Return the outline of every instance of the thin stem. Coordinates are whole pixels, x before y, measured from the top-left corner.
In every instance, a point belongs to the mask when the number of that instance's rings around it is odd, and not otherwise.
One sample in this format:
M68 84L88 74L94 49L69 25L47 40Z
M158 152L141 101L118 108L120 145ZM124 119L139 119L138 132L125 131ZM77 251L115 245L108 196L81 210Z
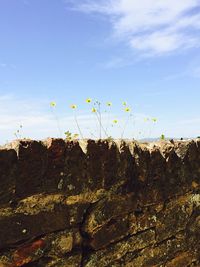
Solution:
M107 113L107 120L106 127L105 131L108 132L109 125L110 121L110 110L106 111Z
M101 117L101 105L102 104L98 103L99 111L99 121L100 125L99 129L100 133L100 140L101 138L101 130L102 126Z
M52 108L51 111L56 121L57 127L60 137L61 139L62 137L62 132L60 126L59 120L57 116L53 110Z
M14 135L18 140L19 138L16 132L15 131Z
M90 135L96 139L97 137L91 132L90 131Z
M74 113L74 116L77 127L80 135L82 139L84 139L83 136L82 132L79 125L76 113Z
M20 124L20 125L16 132L14 132L14 136L18 139L22 139L22 133L21 128L22 130L22 124Z
M128 123L130 119L130 115L129 115L124 125L121 136L121 139L123 139L124 134Z
M135 123L136 125L134 115L132 113L132 121L133 129L133 133L132 134L134 139L135 134L135 130L136 129L135 125L136 127Z
M108 137L108 135L106 131L103 126L102 121L101 107L101 103L98 101L97 101L93 104L98 106L97 109L94 108L95 111L94 112L97 118L97 120L99 124L99 137L101 140L102 136L102 131L106 134L104 135Z
M61 139L62 137L62 133L59 120L57 116L55 115L56 120L57 124L57 126Z
M107 137L108 137L108 135L102 124L100 117L98 117L98 114L100 116L99 111L95 112L95 113L100 126L100 130L101 128ZM101 137L101 135L99 136ZM101 134L101 131L100 132ZM100 138L100 139L101 139L102 138Z

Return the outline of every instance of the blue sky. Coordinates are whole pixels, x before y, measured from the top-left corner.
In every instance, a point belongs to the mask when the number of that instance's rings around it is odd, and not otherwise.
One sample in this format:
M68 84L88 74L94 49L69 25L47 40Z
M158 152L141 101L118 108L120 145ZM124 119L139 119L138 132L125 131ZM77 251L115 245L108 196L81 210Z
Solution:
M127 101L135 117L129 121L125 133L125 137L132 138L137 138L159 136L163 133L167 136L180 137L197 137L200 133L200 0L167 1L151 0L73 0L0 0L0 130L0 144L15 138L14 133L22 123L22 137L41 138L59 135L54 116L57 116L63 132L67 130L77 132L72 111L69 106L74 103L78 105L77 116L86 138L92 132L98 136L98 132L94 114L91 114L91 107L85 103L85 98L99 99L103 104L110 100L113 104L109 115L103 114L103 120L106 125L116 118L119 120L119 126L109 127L109 135L119 137L127 115L123 112L122 101ZM154 126L149 122L145 123L143 119L157 117L158 121ZM49 107L49 101L56 101L57 105L53 115Z

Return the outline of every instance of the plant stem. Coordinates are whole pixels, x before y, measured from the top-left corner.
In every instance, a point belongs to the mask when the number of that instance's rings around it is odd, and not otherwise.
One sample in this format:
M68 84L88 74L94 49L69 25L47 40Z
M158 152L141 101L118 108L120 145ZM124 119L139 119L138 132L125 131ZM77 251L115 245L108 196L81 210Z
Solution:
M96 139L97 137L91 132L90 131L90 135Z
M62 133L59 121L56 115L55 117L57 122L57 126L60 136L61 139L62 137Z
M56 121L57 127L60 137L61 139L62 137L62 132L60 126L59 120L57 116L51 107L51 111Z
M110 111L111 110L107 111L107 120L106 127L105 131L108 133L109 124L110 120L108 119L110 119L109 114L110 116Z
M99 118L100 128L99 126L100 136L100 140L101 138L101 130L102 126L101 117L101 104L99 101L98 106Z
M75 111L74 115L75 121L80 135L82 139L84 139L83 136L82 132L79 125L76 113Z
M99 123L100 131L100 140L101 138L101 131L102 129L104 133L108 138L108 135L102 124L102 123L99 112L98 110L95 114L96 114L97 119Z
M134 115L132 113L132 120L133 130L133 134L132 135L134 139L135 137L135 130L136 129L135 125L136 127L135 123L136 125Z
M129 115L124 125L121 136L121 139L123 139L124 134L128 123L130 119L130 115Z

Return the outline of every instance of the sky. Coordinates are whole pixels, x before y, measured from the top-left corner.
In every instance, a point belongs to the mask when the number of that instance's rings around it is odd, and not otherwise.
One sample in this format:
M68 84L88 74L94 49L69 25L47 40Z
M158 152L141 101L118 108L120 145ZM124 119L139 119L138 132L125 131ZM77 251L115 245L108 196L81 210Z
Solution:
M17 138L43 139L47 137L64 137L64 132L79 133L76 120L84 138L100 138L98 114L91 113L95 100L101 101L101 109L102 125L108 136L140 139L143 138L158 137L162 134L169 137L196 137L200 135L200 0L185 0L179 1L163 0L52 0L0 0L0 143L3 144ZM125 113L124 101L131 110ZM56 107L50 108L51 101L56 102ZM73 103L78 107L75 111L70 108ZM86 103L86 98L91 98L93 103ZM112 107L107 107L106 102L112 102ZM117 123L112 122L117 119ZM153 122L154 117L157 121Z

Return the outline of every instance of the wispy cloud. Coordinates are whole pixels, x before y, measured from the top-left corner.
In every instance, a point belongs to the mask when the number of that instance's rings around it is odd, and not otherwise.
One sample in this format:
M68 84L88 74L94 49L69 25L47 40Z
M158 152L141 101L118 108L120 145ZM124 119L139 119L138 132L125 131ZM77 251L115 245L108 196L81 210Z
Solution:
M198 63L192 62L188 64L185 68L185 69L178 72L173 73L168 75L163 78L164 81L177 80L175 79L186 78L195 78L199 79L200 77L200 67Z
M104 62L98 65L104 69L110 69L126 67L133 64L133 62L136 62L135 58L134 60L130 60L130 57L128 58L124 56L125 57L115 56L111 58L111 59L106 62Z
M197 67L192 70L192 75L197 78L200 78L200 66Z
M12 64L8 64L6 63L0 62L0 68L7 68L16 69L16 65Z
M196 118L193 118L184 120L180 120L179 123L180 124L188 125L193 124L200 124L200 117Z
M26 99L19 99L12 94L3 94L5 95L0 95L0 127L1 133L5 130L13 134L13 130L14 132L20 124L26 124L28 129L28 127L32 126L31 127L40 125L46 121L48 116L45 116L44 112L42 108L46 102L42 100L39 101Z
M4 63L0 63L0 67L3 68L7 67L7 64Z
M141 54L147 56L167 54L176 51L184 50L190 48L199 47L200 41L200 15L199 11L200 5L200 0L183 0L179 1L169 0L165 1L157 0L96 0L78 0L74 6L75 9L82 12L93 13L99 13L108 17L113 28L114 36L125 42L135 51L137 51Z

